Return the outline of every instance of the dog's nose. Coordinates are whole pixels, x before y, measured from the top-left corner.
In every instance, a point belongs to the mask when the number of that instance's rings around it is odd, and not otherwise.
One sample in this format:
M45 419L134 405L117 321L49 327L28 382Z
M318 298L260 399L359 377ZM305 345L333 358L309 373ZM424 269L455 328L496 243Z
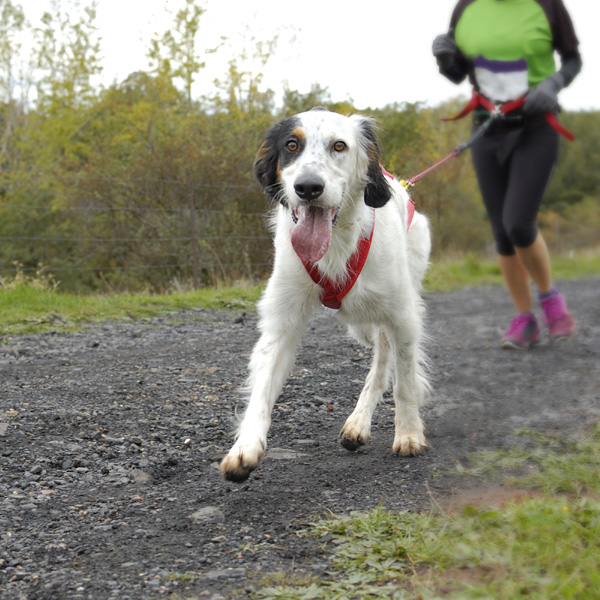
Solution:
M326 185L322 179L312 176L314 177L307 177L297 180L294 186L296 193L301 199L309 201L309 202L314 200L321 196Z

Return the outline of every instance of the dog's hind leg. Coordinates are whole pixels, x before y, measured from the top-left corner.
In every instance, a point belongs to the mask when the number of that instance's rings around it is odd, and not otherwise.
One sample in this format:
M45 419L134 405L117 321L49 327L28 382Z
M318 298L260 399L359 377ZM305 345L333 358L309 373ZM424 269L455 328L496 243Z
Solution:
M341 445L348 450L353 451L367 443L370 438L372 415L377 405L388 386L389 380L390 345L383 329L375 329L374 354L373 361L355 408L344 424L340 434Z
M392 449L395 454L402 456L413 456L422 454L428 450L428 446L424 432L424 426L420 414L420 408L424 400L428 385L422 370L419 345L414 342L407 342L403 338L395 338L400 341L396 347L395 358L393 392L395 404L395 436Z

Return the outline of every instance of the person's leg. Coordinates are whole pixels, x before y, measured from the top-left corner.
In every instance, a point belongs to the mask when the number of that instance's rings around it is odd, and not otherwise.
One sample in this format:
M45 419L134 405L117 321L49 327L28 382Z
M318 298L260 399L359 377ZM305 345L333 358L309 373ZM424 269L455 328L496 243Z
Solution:
M524 130L510 159L510 176L505 199L502 219L505 230L514 247L521 264L533 280L540 293L547 293L552 287L551 264L550 256L544 240L537 226L537 215L546 190L551 179L558 155L559 145L558 134L547 125Z
M503 137L485 136L476 143L472 150L473 163L486 210L491 222L497 253L498 262L510 296L519 314L512 321L502 338L501 342L504 347L525 349L539 341L539 328L532 312L532 303L530 289L530 277L514 248L503 223L504 204L510 173L510 162L501 162L497 157L502 145Z
M490 222L496 248L498 255L509 257L514 255L515 251L504 225L503 219L505 198L509 182L510 170L508 164L500 164L497 156L502 144L502 138L498 136L487 135L478 139L472 146L472 160L483 202Z
M518 254L507 256L498 254L498 261L511 299L518 313L502 336L501 343L504 348L527 349L539 342L540 332L536 317L532 311L532 303L530 287L530 276L528 271L524 266Z
M520 313L532 312L532 302L530 288L530 276L528 271L523 264L518 254L507 255L498 254L497 259L508 291L516 310Z
M553 173L558 154L559 142L558 135L548 125L527 131L522 137L511 158L510 181L507 190L504 206L503 223L506 231L513 244L522 269L516 265L516 261L507 261L503 272L515 306L521 313L523 308L532 311L530 293L525 290L523 270L530 275L538 289L545 322L548 326L551 340L563 339L570 336L574 329L574 321L569 313L564 299L553 286L551 270L551 259L543 237L537 227L537 215L544 195Z
M539 230L535 240L530 246L524 248L520 247L515 247L518 256L524 268L533 280L540 293L548 293L552 288L551 259L545 241Z

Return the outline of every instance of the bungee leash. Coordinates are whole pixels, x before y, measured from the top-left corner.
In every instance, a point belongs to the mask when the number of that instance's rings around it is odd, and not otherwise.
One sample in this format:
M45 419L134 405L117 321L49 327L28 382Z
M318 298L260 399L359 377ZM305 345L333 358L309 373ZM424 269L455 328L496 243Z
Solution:
M513 101L506 102L501 104L495 104L479 93L474 91L471 100L459 114L453 117L447 118L443 118L444 121L451 121L461 119L478 107L482 107L489 111L490 115L473 133L467 141L460 144L445 157L424 171L415 176L410 179L403 179L399 181L407 191L416 184L415 183L446 162L459 155L483 135L495 120L504 116L508 113L522 107L525 101L526 96L523 96ZM574 141L574 135L562 126L551 112L547 112L544 116L548 122L557 132L565 137L570 141Z
M478 139L485 133L495 119L502 115L500 111L495 111L490 113L490 117L487 119L476 129L468 140L460 144L455 148L445 157L422 172L415 176L409 179L403 179L399 182L404 186L407 191L417 183L421 179L448 161L460 155L463 151L467 149Z
M405 188L407 190L415 185L415 183L430 173L449 160L458 156L465 150L469 148L476 140L484 134L498 115L491 114L489 118L485 121L476 129L468 140L460 144L445 157L422 172L415 176L409 179L402 179L400 182Z

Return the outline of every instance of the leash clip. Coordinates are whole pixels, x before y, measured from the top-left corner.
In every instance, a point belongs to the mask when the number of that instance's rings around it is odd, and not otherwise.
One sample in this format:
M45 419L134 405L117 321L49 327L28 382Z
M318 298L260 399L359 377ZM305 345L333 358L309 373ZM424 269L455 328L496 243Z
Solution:
M490 118L494 119L503 116L502 105L500 104L495 104L493 110L490 111Z
M399 181L408 193L410 187L414 187L415 183L414 183L410 180L403 179Z

